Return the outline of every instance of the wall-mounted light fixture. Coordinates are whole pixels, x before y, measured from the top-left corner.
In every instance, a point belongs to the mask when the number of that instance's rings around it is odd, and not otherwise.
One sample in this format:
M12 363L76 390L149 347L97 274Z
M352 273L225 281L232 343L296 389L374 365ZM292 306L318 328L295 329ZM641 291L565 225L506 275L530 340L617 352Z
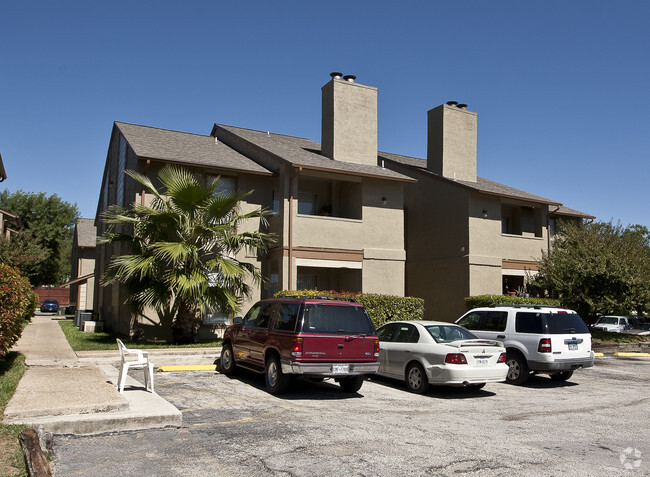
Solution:
M482 216L483 218L487 218L488 217L488 213L487 210L484 209L482 212Z
M382 197L381 200L381 204L384 206L388 205L387 204L387 199L386 197Z

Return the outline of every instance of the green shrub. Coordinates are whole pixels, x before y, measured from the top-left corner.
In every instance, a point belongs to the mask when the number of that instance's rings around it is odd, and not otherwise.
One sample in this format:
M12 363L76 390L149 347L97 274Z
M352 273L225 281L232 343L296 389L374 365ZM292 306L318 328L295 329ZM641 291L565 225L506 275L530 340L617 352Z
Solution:
M5 264L0 264L0 357L4 356L21 335L23 322L33 316L36 302L28 280L21 275L17 270Z
M289 291L284 290L277 293L275 296L286 295L315 296L323 296L341 298L350 298L365 306L375 326L378 327L389 321L402 320L422 320L424 312L424 300L414 297L402 297L389 295L354 293L356 292L343 292L316 290L311 290Z
M533 305L561 306L558 299L511 296L499 295L479 295L465 298L466 305L468 310L480 307L487 307L493 305L522 305L526 304Z

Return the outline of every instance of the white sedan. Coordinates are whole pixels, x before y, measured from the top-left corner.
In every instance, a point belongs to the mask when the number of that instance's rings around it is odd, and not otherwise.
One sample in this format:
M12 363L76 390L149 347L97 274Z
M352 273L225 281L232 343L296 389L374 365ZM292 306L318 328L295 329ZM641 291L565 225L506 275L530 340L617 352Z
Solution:
M480 339L465 328L451 323L428 321L394 321L381 326L378 330L380 348L379 357L380 366L377 374L406 381L408 389L415 393L425 393L430 385L456 385L479 389L489 382L504 382L509 369L506 363L506 351L501 342L492 340Z

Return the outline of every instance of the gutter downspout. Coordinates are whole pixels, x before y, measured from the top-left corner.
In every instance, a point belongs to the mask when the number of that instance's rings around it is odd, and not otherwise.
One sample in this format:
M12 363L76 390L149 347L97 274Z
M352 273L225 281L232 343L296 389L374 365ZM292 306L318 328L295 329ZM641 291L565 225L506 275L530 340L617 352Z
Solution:
M289 185L290 189L289 194L289 219L288 242L288 290L291 291L293 290L292 284L293 280L293 215L294 217L293 208L293 204L294 198L293 191L294 179L303 171L301 166L294 170L294 174L290 178Z

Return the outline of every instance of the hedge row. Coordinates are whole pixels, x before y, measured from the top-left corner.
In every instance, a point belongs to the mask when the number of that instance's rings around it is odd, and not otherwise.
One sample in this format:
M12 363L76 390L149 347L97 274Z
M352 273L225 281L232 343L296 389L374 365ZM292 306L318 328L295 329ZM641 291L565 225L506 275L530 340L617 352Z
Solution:
M28 280L21 275L17 270L5 264L0 264L0 357L4 356L21 335L23 322L30 319L34 314L35 309L38 303L38 296L32 291Z
M367 310L376 327L378 327L389 321L402 320L422 320L424 312L424 300L414 297L403 297L387 295L357 293L353 292L343 292L316 290L311 290L289 291L285 290L278 292L275 296L286 295L315 296L323 296L347 299L352 299L357 302L363 304Z
M481 295L477 296L471 296L465 298L466 305L468 310L479 307L485 307L493 305L536 305L559 306L561 305L558 299L511 296L499 295Z

